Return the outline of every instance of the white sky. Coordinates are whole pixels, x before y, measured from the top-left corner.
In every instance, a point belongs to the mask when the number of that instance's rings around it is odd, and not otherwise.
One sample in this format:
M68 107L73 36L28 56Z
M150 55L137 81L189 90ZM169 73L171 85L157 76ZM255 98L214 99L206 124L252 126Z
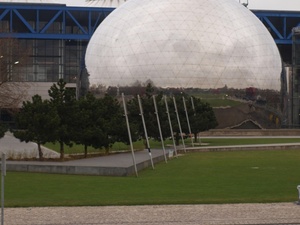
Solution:
M248 0L249 2L249 3L248 7L251 9L256 9L275 10L285 10L296 11L300 10L300 0ZM241 0L241 2L247 2L247 0Z
M249 2L248 8L253 9L276 10L285 10L296 11L300 11L300 0L248 0ZM85 0L56 0L63 3L65 3L70 6L74 5L78 5L79 6L84 4ZM244 3L248 1L246 0L236 0Z

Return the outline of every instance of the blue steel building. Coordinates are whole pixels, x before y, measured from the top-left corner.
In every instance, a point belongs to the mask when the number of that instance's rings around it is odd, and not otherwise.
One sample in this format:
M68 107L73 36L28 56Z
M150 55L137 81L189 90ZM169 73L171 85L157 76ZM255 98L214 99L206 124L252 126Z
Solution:
M72 87L76 88L76 83L84 66L84 56L86 47L90 38L97 27L103 20L114 8L78 7L68 7L64 4L38 3L34 3L0 2L0 38L16 39L22 44L19 50L24 51L25 48L28 53L29 59L26 60L25 65L21 62L16 66L14 60L7 62L15 68L10 70L8 76L12 77L12 81L19 81L15 78L19 78L23 81L28 82L28 95L39 94L45 97L50 86L60 78L62 78Z
M88 43L99 24L115 9L115 5L106 5L102 7L99 5L93 5L92 1L88 1L85 7L73 7L62 4L51 3L50 1L36 1L32 0L27 2L11 1L0 1L0 38L7 39L17 39L21 46L20 51L27 50L29 58L23 63L16 64L17 59L10 58L7 62L9 65L8 75L13 82L26 81L27 99L34 94L38 94L46 98L48 94L49 87L59 79L62 78L67 82L69 87L78 89L81 85L81 77L85 69L85 53ZM251 10L261 21L266 27L274 39L277 45L287 72L287 74L292 74L292 70L295 66L293 60L293 36L293 28L300 26L300 12L284 11ZM291 124L299 124L299 99L293 91L290 91L289 101L291 110L290 115ZM289 87L293 90L296 84L292 76L287 76Z

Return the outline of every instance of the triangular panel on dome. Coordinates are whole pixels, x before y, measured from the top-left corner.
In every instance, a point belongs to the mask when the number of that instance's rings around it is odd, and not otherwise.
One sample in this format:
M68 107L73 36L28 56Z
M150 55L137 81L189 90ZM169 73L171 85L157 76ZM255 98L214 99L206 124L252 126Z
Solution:
M231 79L229 84L228 82L228 88L233 88L238 87L238 89L244 89L250 86L246 84L245 81L246 80L240 79L232 79Z
M210 54L207 52L206 52L202 55L204 55L201 62L201 65L204 65L208 67L214 66L217 59L216 59L215 55L211 54Z
M196 66L200 64L202 60L203 56L203 54L195 52L191 52L189 56L188 56L186 60L186 64L192 65L196 65Z
M219 82L219 78L210 78L209 80L209 84L211 89L218 89L223 87Z

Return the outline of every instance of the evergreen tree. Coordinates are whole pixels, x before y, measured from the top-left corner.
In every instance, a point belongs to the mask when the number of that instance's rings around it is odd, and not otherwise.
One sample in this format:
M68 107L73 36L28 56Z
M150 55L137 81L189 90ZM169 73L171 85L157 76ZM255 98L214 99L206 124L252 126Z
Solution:
M113 145L116 141L129 143L126 125L124 117L124 114L123 109L117 99L114 98L108 95L106 95L101 99L102 103L102 106L100 116L104 123L104 127L103 130L105 131L106 135L104 146L106 150L107 154L112 145Z
M188 109L189 114L190 122L192 133L193 133L195 138L195 142L197 142L197 134L200 132L215 128L218 124L218 123L213 110L209 103L201 101L201 99L193 97L194 104L195 110L196 111L192 110L191 104L186 104L189 105L189 111Z
M7 126L1 123L0 124L0 138L4 137L5 133L7 130Z
M101 148L105 145L104 142L107 136L105 130L105 124L104 120L101 116L101 111L103 107L103 104L100 99L96 99L90 92L84 97L78 100L78 108L75 121L74 122L74 138L76 143L84 145L84 154L87 158L87 150L88 146L92 146L95 148Z
M29 141L36 142L38 146L39 158L41 161L43 158L43 153L41 149L41 145L47 142L52 142L56 140L57 136L57 130L60 123L59 117L55 108L53 108L48 100L44 100L38 95L32 96L32 101L23 102L23 106L19 112L16 116L16 122L18 129L14 131L14 136L22 141L29 142Z
M158 127L153 98L153 95L155 95L155 90L150 83L146 88L145 94L140 96L141 101L144 115L145 123L147 130L148 137L155 138L153 139L159 140L160 136ZM138 133L137 133L139 137L145 138L145 133L143 125L137 96L136 96L128 102L129 119L131 123L131 126L136 128ZM163 97L161 93L156 96L157 109L160 119L160 123L162 131L163 139L170 135L169 127L166 113L166 109ZM146 139L145 142L145 147L147 147L146 144Z
M125 121L123 114L122 108L119 102L114 98L106 94L103 98L96 98L89 92L85 97L80 99L78 103L78 112L76 116L76 120L73 122L76 124L74 128L75 134L76 143L80 143L84 145L85 151L85 156L87 156L87 147L91 146L95 148L105 148L108 155L110 147L117 141L121 141L128 142L128 139Z
M75 89L67 88L66 83L62 78L56 83L58 84L53 84L48 92L50 97L50 102L52 106L57 110L58 115L60 119L60 123L57 130L58 136L58 141L60 145L60 157L62 161L64 158L64 145L72 146L72 141L74 134L73 132L75 124L74 122L76 115L76 111L78 108L76 104L76 96Z

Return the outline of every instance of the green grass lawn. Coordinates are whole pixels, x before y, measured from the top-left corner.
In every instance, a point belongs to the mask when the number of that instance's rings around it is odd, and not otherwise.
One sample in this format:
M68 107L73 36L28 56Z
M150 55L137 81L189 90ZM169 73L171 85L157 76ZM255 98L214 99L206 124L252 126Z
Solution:
M264 144L273 144L296 143L300 143L300 138L228 138L224 137L226 138L205 138L201 139L201 142L206 143L210 146L218 146L235 145Z
M295 143L300 142L300 138L202 138L200 137L199 143L203 143L208 144L204 146L218 146L235 145L258 144L265 144L288 143ZM82 145L74 145L71 147L65 146L65 154L74 154L83 153L84 149ZM130 150L130 146L120 142L116 142L112 147L110 151L117 151ZM150 145L152 149L162 149L161 142L152 140L150 140ZM59 143L52 144L54 143L48 143L44 146L58 152L59 152ZM145 148L142 140L133 143L134 149L143 149ZM95 149L89 146L88 151L90 153L103 153L106 151L103 149ZM168 139L164 141L164 145L173 145L172 141ZM185 143L187 147L191 147L191 143L190 139L185 139Z
M203 93L199 94L193 95L194 97L199 98L204 102L210 103L209 104L213 107L220 107L229 106L233 107L238 106L242 104L244 104L239 101L235 101L237 100L230 99L225 96L227 95L223 93L221 94Z
M284 151L249 151L227 152L210 152L186 154L176 159L172 159L167 163L160 163L156 165L155 170L149 168L139 172L139 177L112 177L92 176L62 175L31 173L8 172L5 181L5 207L51 206L84 206L154 204L191 204L214 203L293 202L299 198L296 187L300 181L300 167L299 163L300 155L300 150L286 150Z
M213 107L222 107L229 106L233 107L241 105L242 103L238 101L236 101L229 99L212 98L211 99L207 98L209 99L203 99L203 101L208 103Z
M83 145L79 145L75 144L70 147L65 145L64 147L66 155L67 154L74 154L83 153L84 151L84 147ZM125 143L120 142L116 142L112 147L110 150L111 151L123 151L130 150L130 146L125 144ZM57 152L60 152L60 148L59 143L46 143L44 146ZM134 142L133 145L134 149L143 149L144 147L143 141L141 140ZM92 147L88 147L88 152L91 153L104 153L105 151L105 149L96 149ZM161 146L161 142L155 141L151 141L151 144L152 148L162 148ZM172 143L169 141L165 142L168 143Z

